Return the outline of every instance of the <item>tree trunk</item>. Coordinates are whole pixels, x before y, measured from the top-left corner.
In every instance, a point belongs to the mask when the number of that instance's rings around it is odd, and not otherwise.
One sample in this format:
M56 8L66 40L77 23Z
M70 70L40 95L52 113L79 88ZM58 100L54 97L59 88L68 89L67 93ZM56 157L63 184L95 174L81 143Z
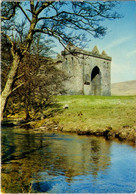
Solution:
M12 86L17 70L17 69L22 58L20 58L19 53L18 53L14 50L14 46L12 41L12 46L11 51L13 58L13 63L9 74L8 77L6 84L1 96L1 120L3 120L3 114L6 107L7 102L9 97L12 92ZM25 43L25 48L23 52L21 53L23 57L24 56L28 49L29 49L33 39L33 35L35 27L37 22L37 19L34 15L30 26L30 27Z
M20 62L20 58L16 53L13 58L13 63L10 71L8 77L6 84L1 96L1 120L3 120L3 114L6 107L7 102L9 97L12 92L12 86L17 70L18 67Z

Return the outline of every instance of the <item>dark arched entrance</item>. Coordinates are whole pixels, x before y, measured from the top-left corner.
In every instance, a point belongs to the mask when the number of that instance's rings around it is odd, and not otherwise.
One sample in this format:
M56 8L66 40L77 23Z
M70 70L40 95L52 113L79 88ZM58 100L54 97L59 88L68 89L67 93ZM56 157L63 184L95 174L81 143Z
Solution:
M92 71L91 76L92 90L92 95L101 95L101 76L100 69L96 66L95 66Z

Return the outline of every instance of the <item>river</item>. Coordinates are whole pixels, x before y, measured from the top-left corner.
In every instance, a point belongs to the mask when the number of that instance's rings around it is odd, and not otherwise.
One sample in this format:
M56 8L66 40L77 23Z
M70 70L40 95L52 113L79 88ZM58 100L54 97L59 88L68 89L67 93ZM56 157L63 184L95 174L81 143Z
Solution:
M136 155L135 148L126 144L122 144L118 142L108 141L101 137L79 136L75 134L51 133L31 133L29 130L13 128L2 128L1 136L2 166L1 174L2 178L1 185L2 191L8 193L26 193L30 192L35 193L134 193L136 189Z

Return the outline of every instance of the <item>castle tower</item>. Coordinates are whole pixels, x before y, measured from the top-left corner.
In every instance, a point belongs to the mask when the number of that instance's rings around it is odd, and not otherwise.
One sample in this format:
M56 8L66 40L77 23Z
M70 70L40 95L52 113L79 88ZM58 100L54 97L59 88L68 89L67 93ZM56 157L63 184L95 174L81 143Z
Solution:
M69 43L64 51L61 52L61 58L62 62L61 67L62 69L68 77L68 80L64 82L65 86L65 89L66 93L64 94L73 95L92 95L109 96L111 93L111 57L107 56L106 52L104 50L101 55L100 53L97 46L95 46L91 52L83 50Z

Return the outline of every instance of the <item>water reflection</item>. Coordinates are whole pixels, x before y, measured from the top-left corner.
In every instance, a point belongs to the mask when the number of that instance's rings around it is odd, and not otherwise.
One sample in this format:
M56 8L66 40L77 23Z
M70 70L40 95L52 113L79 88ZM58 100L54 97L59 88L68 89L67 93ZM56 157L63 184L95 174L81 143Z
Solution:
M107 141L102 138L92 137L83 137L75 135L53 134L32 134L27 131L22 131L15 129L6 130L2 130L2 191L16 193L22 192L26 193L31 191L32 192L76 192L76 185L79 184L77 187L78 192L81 190L78 190L82 183L86 178L86 184L88 180L93 183L98 181L99 174L100 174L105 176L109 169L111 164L110 158L110 154L111 143ZM94 186L88 186L92 189ZM84 191L89 193L89 190Z

